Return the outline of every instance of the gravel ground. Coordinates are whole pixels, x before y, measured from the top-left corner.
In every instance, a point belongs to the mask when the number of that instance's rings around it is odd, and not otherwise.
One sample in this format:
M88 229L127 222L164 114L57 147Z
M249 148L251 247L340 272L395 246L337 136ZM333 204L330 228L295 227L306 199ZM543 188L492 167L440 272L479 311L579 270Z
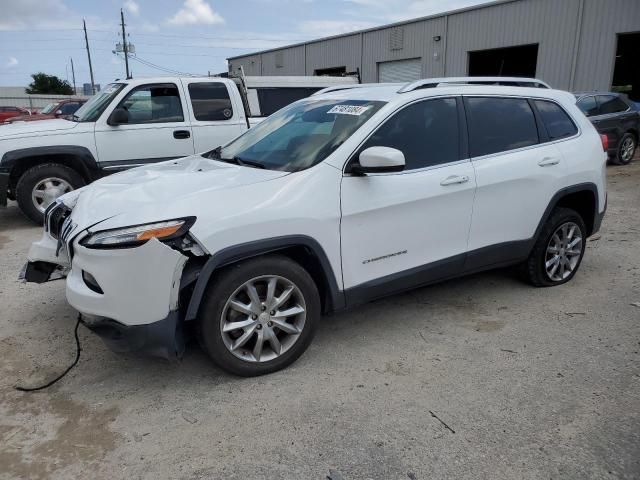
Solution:
M16 279L30 244L41 232L22 217L15 205L0 210L0 478L257 479L325 479L332 469L332 479L445 479L640 478L640 160L627 167L609 167L609 209L600 234L590 242L580 272L570 284L550 289L535 289L519 282L510 270L488 272L399 295L324 320L310 349L298 362L284 371L261 378L238 379L215 369L195 344L189 347L182 363L170 364L160 360L119 356L108 351L101 341L83 328L80 332L83 349L81 362L62 382L43 392L28 394L13 390L14 383L36 384L62 370L73 358L74 311L65 303L63 281L44 285L19 284Z

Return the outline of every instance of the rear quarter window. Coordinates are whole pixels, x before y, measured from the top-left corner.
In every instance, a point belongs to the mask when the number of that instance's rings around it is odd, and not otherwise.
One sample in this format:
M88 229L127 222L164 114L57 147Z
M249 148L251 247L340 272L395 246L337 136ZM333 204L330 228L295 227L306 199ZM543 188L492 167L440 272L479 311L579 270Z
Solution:
M534 103L543 122L547 132L550 141L558 140L564 138L570 137L578 133L578 129L569 116L561 107L553 102L541 100L535 100Z
M190 83L188 87L195 119L199 121L220 121L232 119L233 111L231 100L226 85L222 83L205 82L207 83Z
M508 151L533 145L540 143L534 114L527 100L519 98L468 97L464 99L468 125L471 155L475 157Z

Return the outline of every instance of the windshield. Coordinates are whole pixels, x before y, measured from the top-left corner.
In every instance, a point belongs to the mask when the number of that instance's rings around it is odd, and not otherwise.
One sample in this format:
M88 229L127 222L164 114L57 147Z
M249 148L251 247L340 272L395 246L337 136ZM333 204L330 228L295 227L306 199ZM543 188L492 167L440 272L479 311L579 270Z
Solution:
M268 169L292 172L307 169L324 160L382 107L386 102L353 100L319 100L305 99L288 106L269 117L223 148L214 150L209 156Z
M48 114L52 112L58 104L56 103L49 103L51 104L47 104L41 111L42 114Z
M125 84L117 83L109 84L102 90L89 99L84 105L77 110L73 117L74 120L82 122L91 122L97 120L107 107L115 96L124 88Z

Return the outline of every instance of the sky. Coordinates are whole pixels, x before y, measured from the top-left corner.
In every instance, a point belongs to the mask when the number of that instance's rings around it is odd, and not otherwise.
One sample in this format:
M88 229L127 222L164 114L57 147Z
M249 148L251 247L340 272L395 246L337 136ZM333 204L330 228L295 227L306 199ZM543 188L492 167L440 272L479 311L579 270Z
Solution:
M103 85L118 78L125 78L124 57L113 52L117 42L121 42L120 9L124 11L129 42L135 46L136 56L129 63L134 77L164 75L174 72L189 74L219 73L227 70L226 58L261 50L395 22L483 3L488 0L0 0L0 86L25 86L31 81L30 73L42 72L72 81L70 61L73 57L77 87L89 82L89 69L82 28L82 19L86 20L95 81Z

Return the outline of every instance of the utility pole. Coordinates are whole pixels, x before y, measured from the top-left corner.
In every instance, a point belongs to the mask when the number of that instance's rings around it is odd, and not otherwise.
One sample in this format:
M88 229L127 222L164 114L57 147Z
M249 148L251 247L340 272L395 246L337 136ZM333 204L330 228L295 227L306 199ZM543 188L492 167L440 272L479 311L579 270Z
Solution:
M74 95L77 95L76 86L75 74L74 69L73 58L70 58L72 75L73 87Z
M95 87L94 78L93 74L91 58L90 53L87 33L85 20L83 18L83 25L85 40L87 54L88 58L90 77L91 82L92 94L96 94Z
M131 77L129 69L128 56L128 43L126 38L124 17L123 10L121 8L121 18L122 36L123 48L125 60L126 74L126 79L130 79Z

